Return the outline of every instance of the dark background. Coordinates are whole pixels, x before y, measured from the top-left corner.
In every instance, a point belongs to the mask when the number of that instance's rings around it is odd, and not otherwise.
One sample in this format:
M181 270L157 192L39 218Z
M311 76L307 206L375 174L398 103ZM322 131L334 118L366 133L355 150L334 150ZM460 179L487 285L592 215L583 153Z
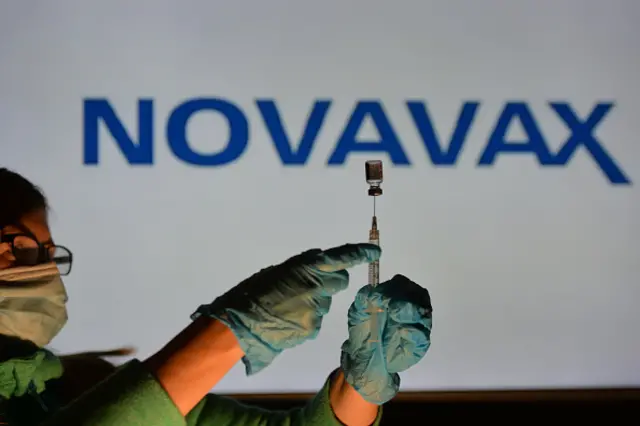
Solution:
M630 389L560 390L546 391L488 392L443 392L401 393L395 399L384 406L383 425L408 425L449 424L444 422L460 421L467 425L471 422L487 421L492 423L517 425L533 421L563 425L586 424L609 425L633 425L640 426L640 388ZM234 395L233 397L247 404L270 409L287 409L303 405L313 395Z

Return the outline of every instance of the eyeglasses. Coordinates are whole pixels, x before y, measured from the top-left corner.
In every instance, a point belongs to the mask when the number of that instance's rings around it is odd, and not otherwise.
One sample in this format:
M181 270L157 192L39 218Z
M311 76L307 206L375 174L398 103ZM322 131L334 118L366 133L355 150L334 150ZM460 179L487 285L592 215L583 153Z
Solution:
M45 263L52 262L56 263L61 276L65 276L70 274L72 268L73 256L70 250L65 247L51 243L41 243L30 233L26 231L22 233L0 234L0 242L9 244L11 248L11 252L15 258L17 266L33 266Z

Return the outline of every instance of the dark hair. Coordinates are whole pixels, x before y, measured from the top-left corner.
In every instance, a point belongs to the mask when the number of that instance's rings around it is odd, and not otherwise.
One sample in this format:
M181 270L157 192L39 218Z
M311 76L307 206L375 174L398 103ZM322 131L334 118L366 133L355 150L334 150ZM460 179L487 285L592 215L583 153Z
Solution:
M0 168L0 229L6 226L16 224L27 214L43 209L48 209L48 204L45 196L41 189L19 174L5 168Z

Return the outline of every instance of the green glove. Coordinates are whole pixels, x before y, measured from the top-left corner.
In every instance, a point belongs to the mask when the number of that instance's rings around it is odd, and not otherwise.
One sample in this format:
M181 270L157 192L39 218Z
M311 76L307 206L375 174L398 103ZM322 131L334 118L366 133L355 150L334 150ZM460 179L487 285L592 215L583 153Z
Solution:
M381 254L380 248L374 244L363 243L345 245L327 250L312 249L293 257L278 265L264 269L242 282L209 305L202 305L192 316L193 320L203 315L215 318L227 325L235 334L245 354L243 358L247 375L255 374L265 368L284 350L298 345L317 336L321 326L323 316L329 312L333 295L347 288L349 277L346 269L364 263L368 263L378 260Z
M400 382L399 373L408 369L423 359L430 346L432 323L432 310L431 299L428 291L404 276L396 274L392 279L373 287L368 285L360 289L348 312L349 339L342 346L341 366L347 382L367 401L380 405L392 399L398 393ZM370 341L375 327L380 340L376 342ZM371 318L372 309L381 311L374 322Z

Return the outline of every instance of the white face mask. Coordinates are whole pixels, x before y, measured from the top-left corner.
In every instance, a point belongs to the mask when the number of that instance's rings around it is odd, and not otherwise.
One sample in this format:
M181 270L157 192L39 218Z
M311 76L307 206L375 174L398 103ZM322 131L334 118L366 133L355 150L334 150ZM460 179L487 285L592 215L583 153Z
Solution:
M26 267L18 267L0 271L0 335L14 336L24 340L31 341L40 347L46 346L60 331L66 323L68 317L66 308L67 294L56 265L51 263L42 265Z

